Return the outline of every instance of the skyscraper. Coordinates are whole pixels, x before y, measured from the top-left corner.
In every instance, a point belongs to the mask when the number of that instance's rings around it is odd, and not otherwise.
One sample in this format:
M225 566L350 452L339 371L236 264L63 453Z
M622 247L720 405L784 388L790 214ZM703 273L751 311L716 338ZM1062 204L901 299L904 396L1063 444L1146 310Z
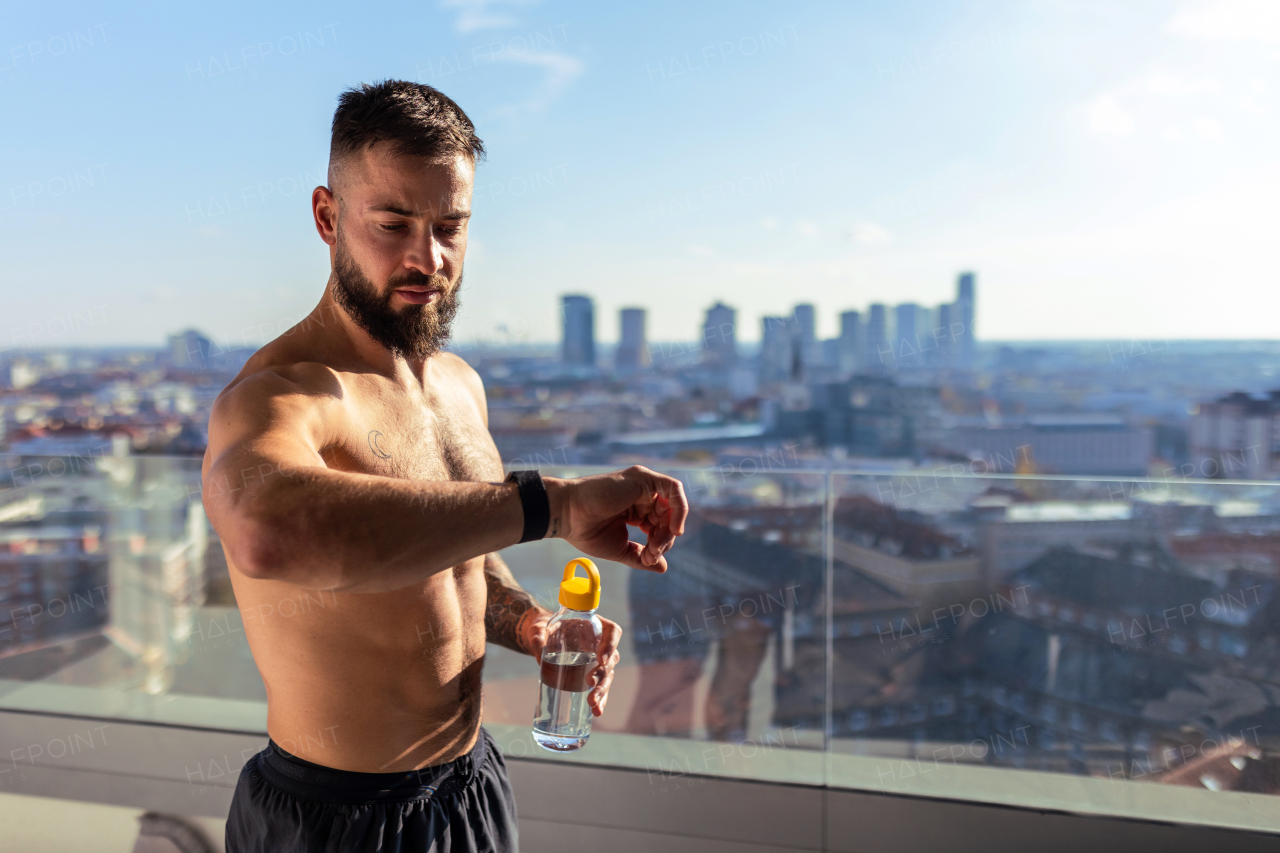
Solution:
M795 333L797 337L796 347L805 366L817 364L820 360L816 342L816 316L815 307L811 304L797 304L793 310L793 316L795 323Z
M707 312L703 327L702 356L703 363L724 367L729 367L735 364L737 359L736 340L736 310L718 301Z
M594 307L590 297L582 295L564 295L563 303L562 359L566 364L596 366L596 359L594 329Z
M976 309L975 274L971 272L963 272L958 275L957 286L957 299L953 313L952 322L960 327L955 336L955 355L958 366L964 369L971 369L974 365L976 338L974 325Z
M860 368L862 361L863 334L860 312L851 310L840 314L840 334L837 346L837 368L841 378L845 378L854 373Z
M870 306L866 337L866 354L863 362L867 369L877 372L882 372L893 366L893 349L890 343L886 307L882 304L877 303Z
M648 367L651 362L646 337L646 311L641 308L625 308L620 310L620 341L615 358L615 366L621 369L640 369Z
M899 368L922 366L924 360L922 351L930 347L929 311L914 303L904 303L897 306L895 310L896 329L893 338L893 356Z
M953 326L957 324L958 309L956 303L943 303L936 308L936 318L931 331L936 352L938 366L944 368L956 367L957 337L953 336Z
M781 381L787 379L793 371L793 337L794 317L767 316L762 318L762 331L760 361L762 382Z
M183 332L171 335L168 339L171 363L175 366L199 369L206 367L212 350L211 341L192 328Z

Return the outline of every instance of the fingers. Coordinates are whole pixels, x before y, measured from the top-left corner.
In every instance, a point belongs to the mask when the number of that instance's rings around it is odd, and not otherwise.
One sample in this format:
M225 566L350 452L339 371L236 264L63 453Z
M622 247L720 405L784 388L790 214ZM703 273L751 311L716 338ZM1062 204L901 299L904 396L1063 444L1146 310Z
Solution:
M669 506L668 525L675 531L676 535L683 535L685 531L685 525L689 511L689 504L681 481L673 478L667 478L671 484L670 492L665 496Z
M670 476L652 473L652 488L656 495L653 508L650 514L650 520L656 524L660 524L670 530L673 537L683 535L689 509L687 497L681 481Z
M628 512L628 523L642 528L648 534L649 542L647 549L650 553L649 561L654 561L671 548L676 537L683 535L689 509L687 497L680 480L666 475L659 474L641 466L635 466L630 470L642 479L643 494Z
M546 641L546 635L547 633L545 624L535 630L530 640L530 654L540 660Z
M603 678L597 686L593 688L588 698L589 705L592 709L594 716L599 716L603 713L608 697L608 690L611 685L613 678L613 670L611 666L605 673Z
M631 568L665 573L667 566L665 559L660 556L655 557L646 547L632 541L628 541L625 546L623 554L615 559Z
M618 647L622 633L621 627L610 620L601 619L603 630L597 654L599 663L595 670L597 681L587 698L595 716L601 715L607 702L608 691L613 679L614 669L620 658Z
M597 650L598 660L606 664L617 655L620 641L623 632L620 626L616 623L606 619L601 619L603 629L599 645Z

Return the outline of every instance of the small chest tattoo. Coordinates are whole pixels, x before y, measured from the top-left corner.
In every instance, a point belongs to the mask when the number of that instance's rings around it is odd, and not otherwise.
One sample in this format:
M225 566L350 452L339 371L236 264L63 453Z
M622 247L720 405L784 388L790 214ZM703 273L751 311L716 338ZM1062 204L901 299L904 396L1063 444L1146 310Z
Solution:
M377 458L384 459L389 459L391 455L381 447L379 441L383 437L383 433L378 430L373 430L368 433L367 442L370 450Z

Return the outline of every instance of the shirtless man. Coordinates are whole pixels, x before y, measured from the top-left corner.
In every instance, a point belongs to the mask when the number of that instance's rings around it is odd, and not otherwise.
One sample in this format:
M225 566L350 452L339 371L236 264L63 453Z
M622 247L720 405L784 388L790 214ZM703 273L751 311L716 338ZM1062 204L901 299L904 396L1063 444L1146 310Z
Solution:
M390 81L345 92L334 118L328 184L312 193L315 226L330 248L331 274L319 303L305 320L257 352L214 404L203 471L205 506L222 540L249 644L267 689L269 746L241 772L228 822L227 851L517 850L516 811L503 760L481 723L480 681L486 641L539 657L550 614L521 589L496 551L532 538L560 537L588 555L659 573L688 513L680 482L640 467L573 480L526 476L508 483L490 433L482 381L462 359L443 351L461 285L475 164L484 149L468 117L449 99L427 85ZM604 711L622 632L615 622L605 622L588 700L596 717ZM280 608L305 594L320 606ZM646 544L629 541L628 524L646 532Z

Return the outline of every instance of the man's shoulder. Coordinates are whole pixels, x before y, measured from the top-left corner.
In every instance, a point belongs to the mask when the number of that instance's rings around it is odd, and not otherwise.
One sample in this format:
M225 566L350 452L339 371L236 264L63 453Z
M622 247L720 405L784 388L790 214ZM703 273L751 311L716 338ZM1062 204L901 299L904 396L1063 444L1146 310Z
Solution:
M342 384L337 371L325 364L307 361L294 362L261 360L256 363L251 359L236 377L219 393L214 408L234 409L245 405L255 407L271 402L284 403L289 401L299 404L310 401L316 403L326 400L339 400L343 398Z
M483 382L477 371L462 357L452 352L444 351L437 355L439 367L451 377L458 381L481 400L485 399L484 394Z
M469 374L478 378L478 375L468 362L456 353L445 350L440 352L436 356L440 365L450 370Z

